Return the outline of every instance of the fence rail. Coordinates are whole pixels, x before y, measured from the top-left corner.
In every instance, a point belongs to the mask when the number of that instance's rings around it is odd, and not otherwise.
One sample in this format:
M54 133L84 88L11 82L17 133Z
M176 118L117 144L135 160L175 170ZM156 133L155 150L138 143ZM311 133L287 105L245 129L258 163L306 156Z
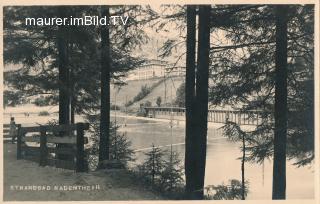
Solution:
M3 124L3 137L4 139L9 138L11 138L10 131L10 124Z
M225 123L227 120L233 122L237 123L240 125L257 125L261 123L263 114L268 114L267 112L259 111L248 111L226 110L219 110L209 109L208 112L208 122L221 123ZM145 107L146 115L153 117L170 116L181 116L185 117L185 108L175 107Z
M17 131L16 132L17 128L21 125L19 124L13 124L15 125L7 124L3 124L3 142L10 142L8 141L14 142L16 141Z
M38 162L40 166L53 166L61 168L75 170L78 172L82 172L87 171L88 167L84 148L84 144L88 143L88 139L84 135L84 131L89 129L89 123L76 123L78 124L66 125L52 125L28 127L24 127L18 126L17 143L17 159L25 159ZM28 143L32 143L41 146L29 146ZM34 133L31 136L30 133Z

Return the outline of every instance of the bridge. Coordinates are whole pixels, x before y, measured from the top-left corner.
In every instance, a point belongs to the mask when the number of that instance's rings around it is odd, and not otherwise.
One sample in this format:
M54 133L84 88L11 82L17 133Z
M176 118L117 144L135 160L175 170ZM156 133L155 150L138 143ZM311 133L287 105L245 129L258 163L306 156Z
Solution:
M234 122L240 125L257 125L261 123L262 121L262 115L264 114L268 114L268 113L261 111L256 111L252 110L250 111L228 110L223 110L209 109L208 112L208 122L220 123L224 123L228 120L229 121ZM144 107L146 114L146 116L156 118L162 118L171 119L172 117L177 120L185 120L185 108L177 107Z

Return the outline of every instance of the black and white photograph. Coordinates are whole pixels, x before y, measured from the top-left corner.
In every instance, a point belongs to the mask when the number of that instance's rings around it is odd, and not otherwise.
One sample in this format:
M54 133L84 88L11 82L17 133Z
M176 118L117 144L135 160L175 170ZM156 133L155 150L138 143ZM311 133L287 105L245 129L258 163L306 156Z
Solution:
M223 3L209 2L165 2L133 3L105 1L84 4L73 1L45 3L31 1L27 4L16 2L2 5L2 91L2 136L1 152L3 164L2 175L2 202L15 201L169 201L259 200L270 202L277 200L299 200L303 203L319 203L319 133L318 120L319 107L319 1L296 3L238 3L227 1Z

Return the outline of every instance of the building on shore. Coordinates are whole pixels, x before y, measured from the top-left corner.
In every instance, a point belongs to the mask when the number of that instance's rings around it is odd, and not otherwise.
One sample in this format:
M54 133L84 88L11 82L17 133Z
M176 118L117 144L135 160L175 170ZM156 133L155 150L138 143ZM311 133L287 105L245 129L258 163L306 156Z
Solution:
M126 79L127 81L134 80L143 80L157 78L172 76L185 76L185 67L177 66L175 66L164 61L158 60L150 60L150 61L131 71L129 73Z

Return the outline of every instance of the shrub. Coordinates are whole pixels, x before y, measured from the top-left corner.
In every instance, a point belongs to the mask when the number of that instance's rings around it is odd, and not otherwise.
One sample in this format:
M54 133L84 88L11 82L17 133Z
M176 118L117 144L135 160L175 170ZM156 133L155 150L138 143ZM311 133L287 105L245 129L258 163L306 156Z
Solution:
M142 86L140 92L132 99L134 100L131 100L125 104L126 107L130 106L136 102L140 101L141 100L147 96L147 95L151 93L153 89L154 89L158 86L164 81L166 80L164 79L162 79L157 82L153 84L149 87L146 85L148 84L146 84Z
M14 91L4 90L3 93L3 103L4 107L9 106L15 107L14 106L23 104L27 103L27 101L25 95L24 97L25 93L21 91Z
M49 103L47 99L45 97L41 96L40 97L35 99L34 104L37 106L45 106L49 105Z
M50 120L45 124L47 125L54 126L55 125L59 125L59 121L56 119L52 119Z
M162 102L162 99L159 95L156 100L156 103L158 107L160 107Z
M152 147L151 151L145 153L146 158L147 157L143 164L139 166L139 169L144 176L145 174L145 178L150 181L151 181L152 185L155 185L156 181L158 181L162 171L164 170L165 166L165 162L163 157L164 153L164 151L159 148L152 145Z
M152 103L151 102L147 100L146 102L145 100L144 107L151 107L152 105Z
M151 88L146 85L144 85L143 87L142 85L140 92L133 98L133 102L135 102L139 101L145 97L151 92Z
M179 106L180 107L185 107L185 83L182 83L178 89L177 88L176 94L175 105Z
M120 110L120 106L113 104L112 104L110 108L112 110Z
M119 134L117 130L118 130L119 126L117 126L113 123L110 123L110 147L109 151L110 159L116 161L120 163L125 167L127 167L128 162L136 160L134 158L134 152L131 148L131 141L129 141L125 134ZM91 127L88 132L91 133L90 139L93 141L92 146L90 147L88 160L89 166L91 170L95 170L97 168L98 162L99 149L100 133L100 126L99 115L93 115L95 116L91 116L87 117L87 121L89 122Z
M181 165L181 161L177 152L171 152L168 159L165 163L165 165L160 177L160 188L165 192L174 192L176 188L177 189L181 188L184 181L183 178L183 169Z
M41 111L41 113L40 111L38 115L41 116L49 116L51 114L47 111Z
M143 117L147 117L148 115L148 111L146 111L145 107L151 107L152 105L153 104L149 101L145 101L145 103L141 103L140 106L140 108L138 112L137 111L137 116Z
M134 100L131 100L124 105L127 106L127 107L135 103L136 102L141 100L149 94L152 90L151 88L146 85L143 85L141 88L140 92L132 99Z
M134 102L130 100L125 104L126 107L131 106Z
M228 182L230 183L225 185L225 184L214 186L216 185L212 185L205 187L206 193L207 194L205 197L206 199L215 200L241 200L242 198L242 185L240 181L238 180L233 179ZM248 182L246 182L245 185L244 193L246 198L248 192Z
M177 199L181 198L184 193L183 174L183 169L181 165L181 161L178 156L178 154L174 152L170 153L152 145L152 149L148 152L145 153L146 158L144 162L140 165L138 165L138 174L142 178L144 182L151 184L152 188L159 191L168 197Z

